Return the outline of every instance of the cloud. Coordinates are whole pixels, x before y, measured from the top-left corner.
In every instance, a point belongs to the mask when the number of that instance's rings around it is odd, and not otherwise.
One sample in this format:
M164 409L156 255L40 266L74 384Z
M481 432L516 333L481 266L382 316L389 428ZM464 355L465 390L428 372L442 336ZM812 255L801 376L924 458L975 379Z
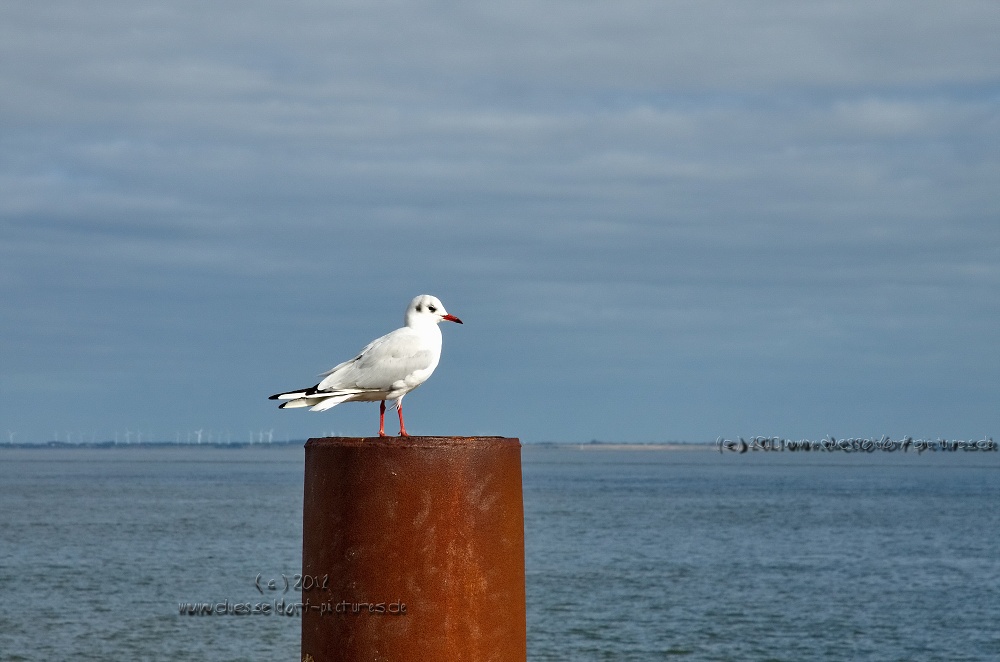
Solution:
M4 333L4 392L20 394L0 425L41 435L54 426L124 427L124 417L156 421L156 429L288 425L290 434L311 434L316 417L280 418L253 398L296 383L397 324L404 304L417 292L438 293L469 327L448 335L442 372L416 395L450 427L491 428L506 411L532 437L714 438L720 427L787 422L788 429L735 432L854 434L858 426L909 422L945 430L971 419L984 428L998 419L976 408L995 394L985 376L995 362L997 198L997 16L992 2L916 3L679 2L462 4L300 1L288 3L15 3L0 9L0 88L5 90L0 141L0 282L11 320ZM915 402L942 383L954 390L936 418L886 394L883 417L848 397L825 404L784 395L808 381L845 388L891 370ZM42 418L38 403L52 383L70 385L81 394ZM674 413L669 431L643 414L670 401Z

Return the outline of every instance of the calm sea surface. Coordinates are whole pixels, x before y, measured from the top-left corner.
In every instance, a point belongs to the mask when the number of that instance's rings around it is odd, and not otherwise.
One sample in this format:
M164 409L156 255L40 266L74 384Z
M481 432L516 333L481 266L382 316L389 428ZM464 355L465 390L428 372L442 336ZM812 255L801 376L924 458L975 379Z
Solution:
M719 453L709 450L660 451L526 446L523 450L529 660L1000 660L1000 453ZM101 449L0 449L0 660L154 660L193 657L210 660L298 660L299 617L274 615L194 617L180 614L181 603L235 603L296 596L282 591L283 575L291 578L301 567L302 447L203 448L117 448Z

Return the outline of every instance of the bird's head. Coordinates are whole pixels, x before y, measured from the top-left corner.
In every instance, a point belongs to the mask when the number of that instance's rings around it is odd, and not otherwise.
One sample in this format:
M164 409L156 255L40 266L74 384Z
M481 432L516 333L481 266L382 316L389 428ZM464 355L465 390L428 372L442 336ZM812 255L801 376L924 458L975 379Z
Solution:
M406 326L411 327L419 324L430 323L436 324L442 321L450 321L462 324L461 320L457 317L448 313L438 298L426 294L415 297L408 306L405 317Z

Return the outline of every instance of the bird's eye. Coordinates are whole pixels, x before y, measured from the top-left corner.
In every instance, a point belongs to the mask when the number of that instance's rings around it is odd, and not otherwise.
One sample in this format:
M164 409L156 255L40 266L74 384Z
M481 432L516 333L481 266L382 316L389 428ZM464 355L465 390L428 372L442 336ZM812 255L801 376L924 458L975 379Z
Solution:
M432 313L436 312L437 310L437 308L433 305L429 305L428 307L428 311Z

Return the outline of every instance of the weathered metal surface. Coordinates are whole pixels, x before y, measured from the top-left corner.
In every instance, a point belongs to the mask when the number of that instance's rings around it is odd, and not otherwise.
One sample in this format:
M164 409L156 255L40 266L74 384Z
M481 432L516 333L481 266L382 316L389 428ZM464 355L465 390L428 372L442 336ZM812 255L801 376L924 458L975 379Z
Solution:
M352 661L525 661L526 655L524 540L520 445L518 439L495 437L311 438L305 448L303 559L302 659L317 662Z

